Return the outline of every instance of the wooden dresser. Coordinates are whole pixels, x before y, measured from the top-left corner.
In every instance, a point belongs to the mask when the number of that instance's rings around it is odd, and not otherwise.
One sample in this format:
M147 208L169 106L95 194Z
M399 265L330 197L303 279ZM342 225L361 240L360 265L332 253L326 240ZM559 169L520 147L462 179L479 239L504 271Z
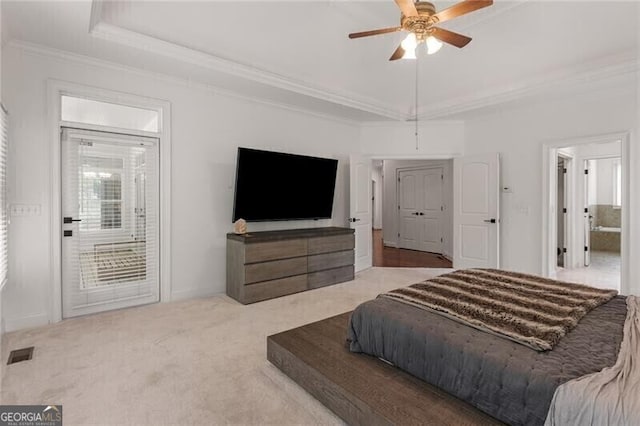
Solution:
M329 227L304 229L258 232L241 235L227 234L227 295L242 303L247 304L347 281L354 280L354 231L348 228Z

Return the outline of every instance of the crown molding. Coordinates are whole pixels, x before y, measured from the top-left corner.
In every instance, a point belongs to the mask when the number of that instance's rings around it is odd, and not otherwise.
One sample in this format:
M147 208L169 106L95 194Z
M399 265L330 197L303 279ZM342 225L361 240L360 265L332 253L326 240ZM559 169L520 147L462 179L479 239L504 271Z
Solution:
M558 88L564 89L577 87L597 81L605 80L626 74L637 72L640 68L640 63L635 50L612 56L587 64L580 64L553 72L521 82L478 92L468 96L460 97L423 108L423 113L418 115L420 120L428 120L445 117L530 97Z
M129 66L118 63L57 49L51 47L15 39L7 41L7 48L15 48L25 53L57 60L64 62L73 62L84 65L121 72L125 72L148 78L193 89L201 90L210 94L244 101L252 103L280 109L355 127L361 126L362 122L335 115L322 113L298 106L274 101L264 98L243 95L211 84L203 83L167 74Z
M399 129L404 128L415 129L415 120L395 121L370 121L361 123L361 128L397 128ZM458 119L431 119L419 122L419 126L441 126L464 125L465 121Z
M270 86L308 96L396 120L407 120L407 114L391 108L387 105L374 99L351 93L336 93L326 88L320 87L307 82L231 60L123 28L101 21L102 0L94 0L92 6L91 20L89 33L94 37L119 44L153 53L186 63L243 78Z

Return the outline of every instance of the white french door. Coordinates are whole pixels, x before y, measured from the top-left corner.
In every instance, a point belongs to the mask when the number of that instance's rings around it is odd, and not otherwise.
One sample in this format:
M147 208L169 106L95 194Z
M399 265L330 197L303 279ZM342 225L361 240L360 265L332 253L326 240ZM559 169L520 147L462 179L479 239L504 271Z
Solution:
M429 169L403 170L398 173L399 215L399 247L409 249L437 253L442 253L443 205L443 168L430 168Z
M64 318L156 302L159 298L159 158L158 139L92 131L64 128L61 135L62 211L62 297Z
M499 154L481 155L454 159L454 268L458 269L479 267L492 268L499 268L499 233L500 225Z

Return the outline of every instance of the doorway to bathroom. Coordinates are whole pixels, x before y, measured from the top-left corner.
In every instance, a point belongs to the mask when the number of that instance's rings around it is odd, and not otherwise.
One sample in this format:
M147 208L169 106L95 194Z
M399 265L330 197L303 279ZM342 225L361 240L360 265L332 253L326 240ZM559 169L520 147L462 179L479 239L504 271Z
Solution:
M553 149L550 158L550 188L554 192L550 198L548 227L549 245L549 262L553 253L553 262L549 267L549 275L563 281L581 283L596 287L621 289L623 241L624 237L623 224L625 176L622 140L610 140L591 143L578 143Z

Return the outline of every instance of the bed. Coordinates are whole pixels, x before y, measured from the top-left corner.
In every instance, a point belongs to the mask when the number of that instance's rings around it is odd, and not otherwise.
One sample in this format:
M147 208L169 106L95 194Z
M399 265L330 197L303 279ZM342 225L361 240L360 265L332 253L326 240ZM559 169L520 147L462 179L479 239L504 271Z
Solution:
M572 329L558 340L552 350L537 350L499 335L479 330L452 317L389 297L380 297L360 305L351 316L348 328L348 338L351 351L378 357L468 403L482 411L506 423L516 425L544 425L556 389L562 384L615 365L622 341L627 309L625 297L616 296L587 312Z

